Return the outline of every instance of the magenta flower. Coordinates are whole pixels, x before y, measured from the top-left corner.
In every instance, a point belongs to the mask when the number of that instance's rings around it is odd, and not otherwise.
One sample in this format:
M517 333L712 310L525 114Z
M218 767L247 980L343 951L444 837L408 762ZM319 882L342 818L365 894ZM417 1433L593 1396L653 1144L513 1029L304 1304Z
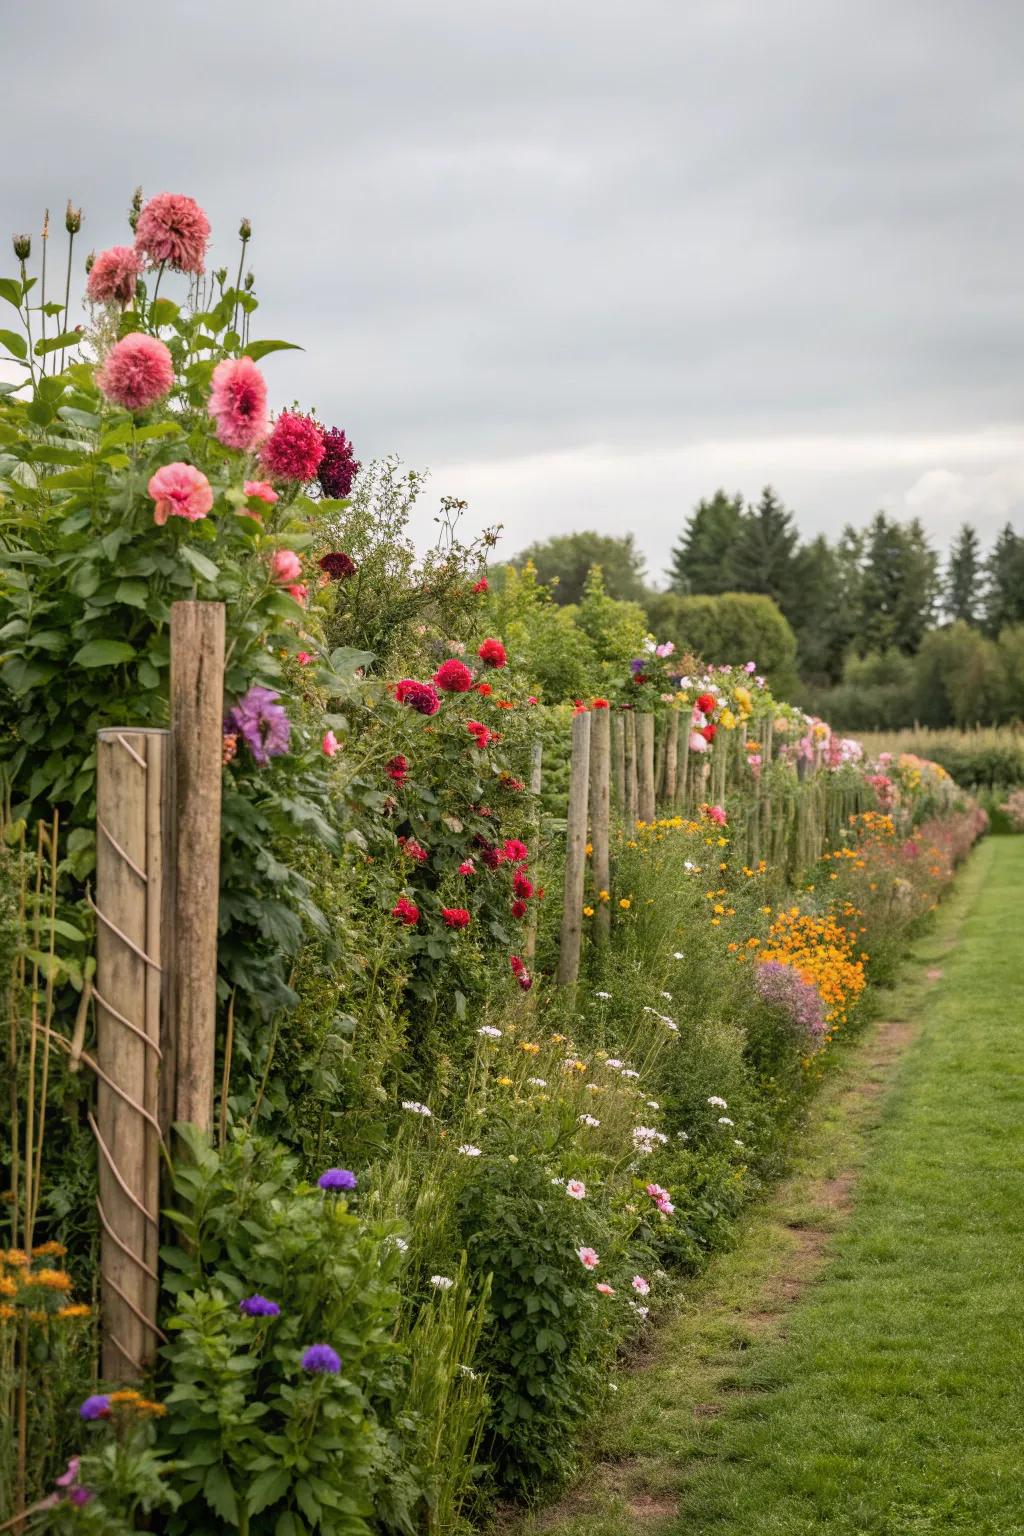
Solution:
M301 1361L302 1369L313 1374L338 1374L341 1369L341 1360L337 1353L331 1346L324 1344L317 1344L308 1348L304 1353Z
M440 707L440 698L436 690L431 684L423 683L410 679L403 679L395 685L395 698L397 702L404 703L421 714L428 716L436 715Z
M246 496L251 499L258 499L269 505L275 504L279 498L278 494L268 481L245 481L243 488Z
M324 454L316 475L325 497L342 499L348 497L353 481L361 466L355 459L351 443L342 429L333 428L322 431Z
M436 686L446 692L464 693L469 691L473 682L473 675L468 666L456 657L443 662L434 675L433 681Z
M238 359L223 359L213 371L211 392L208 405L209 413L215 420L218 440L227 447L248 452L260 444L269 431L266 384L260 371L250 357L244 356Z
M133 333L123 338L112 347L96 374L96 382L108 399L132 412L145 410L167 395L175 382L171 352L158 338L142 333Z
M339 750L339 742L333 730L327 730L322 739L322 750L325 756L332 758Z
M316 474L325 453L322 430L310 417L284 410L278 417L262 449L261 462L264 469L272 479L302 483L311 480Z
M136 227L136 248L153 266L168 265L175 271L201 274L205 269L205 252L210 233L210 223L205 213L192 198L179 194L164 193L151 198L142 209Z
M100 253L96 258L87 278L86 290L88 299L94 303L118 303L126 306L134 299L138 277L143 269L143 264L135 250L130 247L116 246Z
M599 1256L593 1248L584 1246L576 1250L579 1259L584 1268L591 1270L595 1269L599 1263Z
M154 522L162 527L172 515L194 522L204 518L213 506L213 492L205 475L193 466L180 461L163 467L152 476L148 485L148 493L155 503Z
M284 754L289 750L291 726L284 708L277 702L280 694L254 683L228 713L228 728L243 738L258 766L266 766L270 758Z

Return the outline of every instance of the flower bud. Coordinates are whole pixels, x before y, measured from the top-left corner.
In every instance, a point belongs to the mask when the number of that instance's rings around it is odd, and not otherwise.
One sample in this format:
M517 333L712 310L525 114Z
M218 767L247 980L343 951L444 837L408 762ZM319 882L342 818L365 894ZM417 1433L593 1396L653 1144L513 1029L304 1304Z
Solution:
M88 254L85 263L85 271L87 276L91 272L96 260L96 254L94 250Z
M226 267L221 268L216 270L214 274L215 279L219 285L223 286L226 281L228 273Z
M242 241L246 242L251 238L252 232L252 228L251 221L247 218L243 218L240 223L239 234Z
M142 186L137 186L133 194L129 210L128 221L133 233L135 233L142 207L143 195Z
M31 236L27 234L12 235L12 240L14 252L17 259L22 262L29 259L31 252Z
M246 273L243 286L246 291L251 291L254 284L254 275L251 271Z
M82 223L82 208L75 209L70 199L67 204L65 218L65 226L68 233L74 235L80 231Z

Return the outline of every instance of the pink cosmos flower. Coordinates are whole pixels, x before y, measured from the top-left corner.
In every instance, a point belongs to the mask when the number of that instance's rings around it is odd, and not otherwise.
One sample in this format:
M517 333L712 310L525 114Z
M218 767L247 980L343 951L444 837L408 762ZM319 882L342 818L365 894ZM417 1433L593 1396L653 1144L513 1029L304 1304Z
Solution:
M262 449L261 462L265 471L274 479L301 483L311 480L316 474L325 452L322 430L310 418L298 413L283 411L278 417Z
M200 274L205 270L205 252L210 233L210 223L205 213L192 198L179 194L164 193L151 198L141 210L136 228L136 250L154 266L166 264L176 271Z
M650 1291L650 1286L648 1281L641 1275L635 1275L631 1283L633 1291L640 1295L648 1295Z
M260 444L269 431L266 384L260 371L250 357L244 356L237 359L230 358L222 360L213 371L211 392L208 404L209 414L216 420L216 434L219 441L227 447L248 452Z
M586 1196L586 1187L582 1180L572 1179L567 1182L565 1187L567 1195L576 1200L583 1200Z
M213 506L213 492L205 475L193 466L182 462L176 462L161 468L152 476L148 484L148 493L155 503L154 522L163 526L171 516L181 517L190 521L203 520Z
M270 575L272 580L278 583L283 584L295 582L302 573L301 561L295 552L285 549L279 549L274 552L270 562Z
M174 383L173 364L170 351L158 338L142 333L133 333L114 344L96 375L97 384L108 399L132 412L145 410L168 394Z
M576 1250L581 1263L586 1269L591 1270L595 1269L599 1263L599 1257L595 1250L589 1247L584 1246Z
M606 1283L598 1283L595 1288L599 1294L611 1296L615 1295L615 1289L610 1285Z
M118 303L126 306L134 299L138 277L143 269L142 261L134 249L122 246L116 246L100 253L96 258L87 278L86 290L88 299L94 303Z
M339 743L333 730L328 730L324 735L322 741L322 749L325 756L332 758L339 751Z
M258 499L269 505L275 504L280 498L269 481L245 481L243 487L246 496L251 499Z

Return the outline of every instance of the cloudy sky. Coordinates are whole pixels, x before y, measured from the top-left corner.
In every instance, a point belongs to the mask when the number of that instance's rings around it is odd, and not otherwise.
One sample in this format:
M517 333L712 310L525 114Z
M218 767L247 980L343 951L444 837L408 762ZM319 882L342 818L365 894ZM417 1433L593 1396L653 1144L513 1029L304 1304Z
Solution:
M238 216L252 218L261 334L299 341L306 352L269 357L265 366L277 402L298 398L350 433L363 460L393 451L432 474L432 491L469 498L473 524L504 523L506 551L573 526L635 532L656 574L694 501L721 483L752 496L770 480L810 533L865 519L878 507L923 518L940 542L967 516L988 536L1009 517L1024 528L1024 310L1021 303L1024 135L1024 9L1019 0L650 0L287 0L42 1L6 3L0 6L7 132L0 200L7 229L38 228L42 206L85 205L84 250L126 240L125 211L133 186L194 194L214 221L214 263L235 261Z

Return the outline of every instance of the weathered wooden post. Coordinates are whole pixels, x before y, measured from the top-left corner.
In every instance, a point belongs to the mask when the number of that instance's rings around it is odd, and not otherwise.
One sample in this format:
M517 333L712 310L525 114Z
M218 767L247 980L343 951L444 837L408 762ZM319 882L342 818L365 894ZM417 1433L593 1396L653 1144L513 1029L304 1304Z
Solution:
M626 763L626 818L628 834L632 837L639 815L639 798L637 752L637 728L635 711L631 710L626 715L625 741Z
M212 1122L216 1021L216 993L225 634L224 604L186 601L171 605L171 711L172 789L175 825L174 852L176 871L172 926L174 953L167 998L168 1034L174 1045L174 1119L209 1131Z
M540 827L540 807L539 798L542 790L543 748L541 739L537 737L532 746L529 790L531 798L531 826L534 839L538 836ZM527 920L524 949L524 957L531 965L535 957L537 933L537 904L535 900L528 905Z
M585 886L590 735L592 717L588 711L573 716L571 770L567 817L564 892L557 981L561 985L574 985L578 979L582 936L582 910Z
M678 708L673 708L669 716L666 740L665 779L665 800L670 811L675 811L678 791L677 777L678 773L679 714Z
M96 978L93 993L97 1023L97 1108L90 1120L99 1151L97 1203L101 1228L102 1374L109 1379L139 1378L152 1363L160 1334L157 1325L160 1148L159 1089L162 983L166 960L166 814L170 756L167 731L111 728L99 732L97 746Z
M617 812L621 819L625 817L627 796L626 787L625 717L620 712L613 717L613 759L614 801Z
M595 914L596 936L599 943L607 944L610 932L610 792L611 766L611 724L608 709L594 710L591 727L590 756L590 818L592 851L591 868L595 899Z
M689 782L690 736L691 729L690 718L690 707L686 706L681 729L682 737L679 754L679 762L677 796L677 802L680 810L685 816L689 803Z
M637 722L638 793L638 814L641 821L651 824L656 820L654 741L654 715L647 713L638 715Z

